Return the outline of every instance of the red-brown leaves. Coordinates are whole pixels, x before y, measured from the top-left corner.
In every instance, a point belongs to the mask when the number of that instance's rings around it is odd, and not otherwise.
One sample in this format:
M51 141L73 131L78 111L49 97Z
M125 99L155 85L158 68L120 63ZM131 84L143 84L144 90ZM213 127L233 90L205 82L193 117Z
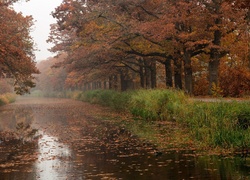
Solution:
M250 93L250 74L249 70L246 69L248 68L238 67L232 67L222 66L220 70L220 87L222 91L222 95L224 96L235 97L240 97Z
M6 76L6 74L15 79L15 91L19 94L23 94L29 92L29 89L34 86L32 74L35 73L39 73L35 66L33 51L34 51L33 42L32 38L30 36L30 29L33 24L32 20L33 20L31 16L23 17L22 14L19 14L7 7L1 7L0 10L0 58L1 76Z
M51 36L49 41L54 43L53 52L67 52L69 56L59 65L67 67L69 76L67 80L68 84L74 84L74 77L81 79L81 83L100 80L115 75L126 72L125 76L128 77L132 74L136 74L133 81L141 80L140 84L143 88L143 76L146 76L147 67L141 64L140 60L150 59L164 64L167 71L167 78L184 85L185 91L192 94L192 86L199 87L198 79L206 79L209 74L209 88L211 88L211 84L218 82L218 67L209 68L215 61L219 65L222 58L229 62L236 59L237 67L246 66L248 61L249 49L249 34L246 30L248 27L246 20L249 21L247 5L246 1L232 1L228 0L218 1L203 1L199 0L191 1L176 0L132 1L131 0L117 1L110 0L104 1L96 1L92 0L85 2L81 1L65 0L55 11L53 15L59 22L52 27ZM199 69L193 59L198 60L203 67ZM167 86L173 86L174 83L167 82ZM171 62L180 62L178 67ZM175 76L178 71L179 79ZM207 55L206 61L202 58ZM209 90L202 89L203 93Z

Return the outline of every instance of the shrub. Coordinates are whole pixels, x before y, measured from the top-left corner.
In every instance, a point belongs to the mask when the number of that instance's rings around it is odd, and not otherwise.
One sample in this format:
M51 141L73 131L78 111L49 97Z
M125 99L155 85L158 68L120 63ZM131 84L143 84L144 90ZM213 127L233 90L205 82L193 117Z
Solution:
M6 93L4 96L7 98L8 102L8 103L12 103L15 102L16 98L16 95L12 93Z
M199 95L203 96L208 95L209 83L208 79L207 78L208 74L207 76L207 73L203 74L199 74L199 76L196 76L194 80L194 92L193 92L195 96L199 96Z
M220 85L223 91L223 96L239 97L249 95L250 85L250 73L248 69L244 68L234 68L236 67L231 68L226 66L222 66L221 69L220 78L219 76Z
M9 103L13 103L15 101L16 97L16 95L11 93L8 93L0 95L0 106L5 105Z

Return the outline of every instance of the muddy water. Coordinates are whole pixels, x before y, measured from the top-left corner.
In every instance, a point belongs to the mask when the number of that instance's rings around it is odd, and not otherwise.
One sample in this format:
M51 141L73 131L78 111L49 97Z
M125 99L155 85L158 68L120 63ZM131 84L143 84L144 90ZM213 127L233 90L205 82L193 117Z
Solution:
M158 153L156 149L149 144L141 142L134 136L128 132L123 128L119 128L113 125L107 120L97 120L95 117L99 111L93 111L94 106L71 100L59 99L50 99L20 98L16 103L6 106L0 108L0 129L2 133L0 144L0 180L33 180L37 179L46 180L57 180L106 179L158 179L156 180L166 179L250 179L250 163L248 158L245 160L239 157L231 158L226 158L214 156L201 157L194 155L197 153L190 151L169 151Z

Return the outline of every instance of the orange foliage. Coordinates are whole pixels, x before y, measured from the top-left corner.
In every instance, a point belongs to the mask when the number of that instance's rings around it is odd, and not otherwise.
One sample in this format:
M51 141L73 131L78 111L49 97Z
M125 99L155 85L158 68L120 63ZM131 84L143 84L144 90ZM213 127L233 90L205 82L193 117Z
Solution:
M30 35L30 29L33 24L33 20L31 16L27 16L25 17L21 14L16 12L10 8L6 7L1 7L0 10L0 68L0 76L4 77L13 78L14 80L14 88L17 94L21 94L28 93L30 89L35 86L33 80L34 78L31 74L39 73L35 66L34 57L33 50L34 52L34 44L32 39Z
M198 96L200 96L198 95L203 96L207 95L209 86L209 82L207 77L207 73L203 74L195 79L194 86L194 95Z
M246 30L248 26L246 20L247 6L246 1L235 1L231 0L213 1L154 0L150 1L131 0L115 1L99 1L89 0L86 5L80 1L64 0L60 6L52 13L53 17L57 19L57 24L52 26L51 33L48 41L53 43L54 47L51 50L58 53L67 52L68 56L60 65L67 68L67 76L66 85L71 86L76 85L80 82L89 82L95 80L108 79L109 76L118 75L126 72L127 77L132 71L136 73L133 80L140 79L142 88L144 82L143 78L150 80L147 65L140 60L151 58L165 65L164 70L169 73L163 73L157 69L157 76L160 77L164 75L168 76L165 80L169 79L184 85L185 91L195 95L207 95L211 90L211 84L215 83L214 90L220 95L221 89L223 96L240 96L246 93L249 88L249 70L242 68L248 65L249 61L249 34ZM178 66L174 73L174 62L178 59L184 67ZM223 63L228 65L221 66L219 83L217 85L218 79L218 65ZM173 84L167 82L170 87ZM238 68L228 68L233 66Z
M220 88L221 88L223 92L222 93L223 96L240 97L246 95L250 95L250 71L247 69L243 67L233 67L221 66L220 69L220 78L219 76L220 84Z

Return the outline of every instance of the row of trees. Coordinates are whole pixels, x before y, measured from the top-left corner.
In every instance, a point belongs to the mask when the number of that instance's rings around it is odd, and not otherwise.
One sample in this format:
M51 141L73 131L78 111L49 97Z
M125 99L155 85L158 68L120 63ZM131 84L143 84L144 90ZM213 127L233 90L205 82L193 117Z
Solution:
M33 90L40 90L46 94L54 91L61 92L67 89L67 87L71 87L69 86L67 86L67 74L65 69L63 68L50 68L55 64L61 62L65 59L66 55L64 54L54 58L49 58L46 60L40 61L37 65L38 70L39 68L40 74L35 76L38 80L36 84L36 88Z
M12 85L17 94L23 94L29 92L30 88L34 87L36 85L33 81L34 77L31 75L38 72L36 65L34 61L35 57L33 53L34 51L34 44L32 39L30 35L31 28L33 24L33 20L31 16L27 16L25 17L20 13L15 12L11 7L12 3L16 2L18 0L2 0L0 3L0 78L1 86L0 92L5 92L9 87L9 83L12 83Z
M155 88L159 83L161 74L165 73L165 86L183 89L188 93L193 94L221 93L223 95L239 96L250 90L250 70L249 31L250 13L248 0L142 0L124 0L120 1L114 0L65 0L55 10L52 14L57 20L56 24L51 25L51 33L48 41L54 44L51 52L67 53L65 60L54 65L54 67L66 67L68 76L67 81L73 80L72 87L86 87L89 82L109 82L110 87L117 88L115 81L120 78L122 91L132 86L133 83L138 81L140 86L146 88Z

